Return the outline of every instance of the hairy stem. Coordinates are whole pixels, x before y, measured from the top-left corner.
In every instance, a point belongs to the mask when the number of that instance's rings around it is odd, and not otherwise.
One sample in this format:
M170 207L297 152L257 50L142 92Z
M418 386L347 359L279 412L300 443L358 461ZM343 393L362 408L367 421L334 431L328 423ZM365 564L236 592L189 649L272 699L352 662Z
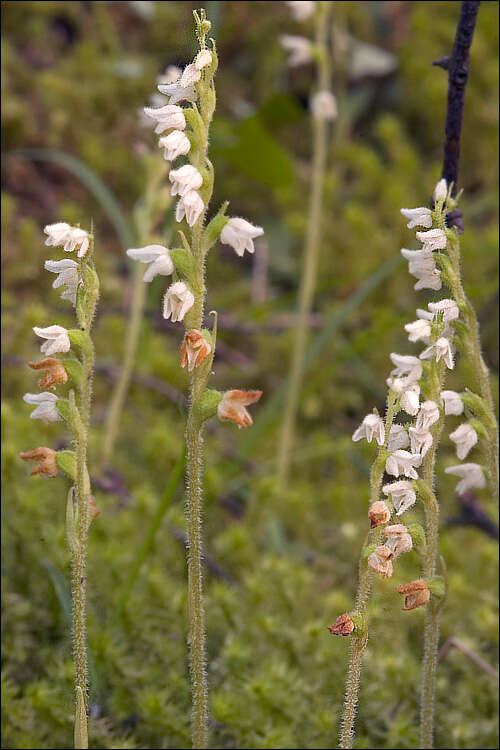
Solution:
M75 748L88 748L86 723L87 674L86 629L86 569L87 541L89 521L89 501L90 489L87 465L87 452L92 375L94 360L93 348L89 337L89 349L82 353L82 379L80 409L82 428L77 435L76 466L76 481L78 514L76 543L73 547L72 572L73 638L75 673L75 684L77 707L75 734Z
M328 147L328 121L320 117L313 117L313 167L312 184L304 256L304 264L299 293L299 307L295 332L289 386L282 426L278 452L278 487L282 490L286 488L290 465L290 458L293 447L296 420L304 367L304 358L307 340L309 318L315 290L319 252L321 240L321 219L324 184ZM331 3L323 2L320 6L316 21L316 34L315 39L318 56L318 82L320 91L329 90L330 78L329 52L327 42L328 28L327 19Z
M341 724L339 748L352 748L353 730L359 691L359 686L362 663L362 656L368 641L367 605L371 592L374 573L362 555L359 566L359 579L355 607L353 614L361 616L363 624L361 632L354 631L351 637L348 671L346 681L345 697ZM388 397L385 425L385 444L379 448L378 454L372 466L370 477L371 494L370 503L375 502L378 498L383 479L384 470L387 454L386 448L391 427L397 412L398 395L390 389ZM382 532L380 528L376 528L368 537L375 546L380 544Z

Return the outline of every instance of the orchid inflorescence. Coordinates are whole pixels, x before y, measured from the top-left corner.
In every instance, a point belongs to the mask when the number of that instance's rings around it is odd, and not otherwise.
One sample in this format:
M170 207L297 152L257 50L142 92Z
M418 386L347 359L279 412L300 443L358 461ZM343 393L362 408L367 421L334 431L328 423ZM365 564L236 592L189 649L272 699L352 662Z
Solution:
M87 697L86 614L86 551L88 530L91 522L98 515L99 511L92 496L87 461L87 450L90 414L94 350L90 333L99 294L99 282L94 263L94 243L92 233L63 222L45 226L46 246L62 247L66 253L77 251L77 260L67 258L45 261L45 269L58 275L52 285L55 289L63 287L61 298L70 302L75 309L78 328L69 329L57 324L46 327L33 327L35 334L42 339L41 352L46 356L38 362L29 362L29 366L44 373L38 384L46 389L39 393L25 393L24 401L36 407L30 416L46 423L65 421L71 432L74 450L54 450L45 446L19 454L23 460L39 462L30 474L52 479L60 471L67 475L71 482L66 505L66 535L72 562L73 633L75 672L75 748L88 748L86 707ZM66 398L53 391L69 382L71 386ZM55 355L69 355L62 358Z
M204 422L215 415L222 421L231 421L242 429L252 424L252 418L246 407L260 399L262 391L232 389L223 393L207 388L215 353L217 330L216 312L212 331L204 327L205 277L205 262L207 254L217 241L232 247L239 257L255 251L254 240L263 234L263 229L240 217L227 217L227 201L205 226L206 212L213 192L214 168L208 156L209 129L215 108L215 93L214 78L218 63L214 39L207 40L210 24L203 9L194 13L199 50L192 62L165 83L159 83L158 88L161 94L167 97L167 103L159 107L146 107L143 113L154 122L164 158L170 162L185 161L169 171L170 192L177 200L175 219L178 224L181 247L170 248L157 244L127 250L128 256L148 265L143 280L150 283L156 276L173 276L173 281L163 296L163 318L185 324L185 334L180 349L180 366L187 369L190 379L190 398L186 429L186 479L187 487L186 524L189 542L188 575L190 661L193 705L192 725L193 747L206 747L208 733L208 702L205 663L205 634L201 560L202 556L201 518L202 508L202 434Z
M458 494L483 489L489 479L494 493L498 491L498 476L492 457L491 445L498 439L486 368L481 356L477 322L474 311L463 290L460 275L460 256L457 230L446 226L446 216L458 204L445 180L441 178L434 191L432 208L400 209L410 228L422 228L415 234L422 247L416 250L402 249L401 253L409 263L409 272L418 280L414 288L439 291L445 283L450 291L450 296L428 304L427 309L417 309L416 320L403 326L410 342L424 345L419 355L394 353L389 356L394 366L387 381L389 389L385 421L376 411L367 415L353 434L353 441L365 440L378 444L378 454L371 471L371 497L368 512L371 540L364 546L355 611L341 615L329 629L331 633L353 636L341 736L341 747L350 747L361 665L361 655L366 643L368 630L366 610L373 574L389 579L393 573L393 563L401 555L414 549L422 560L422 577L396 589L405 597L404 610L427 607L423 672L422 707L423 737L429 735L432 718L438 621L445 594L445 580L436 571L438 556L438 504L434 491L436 452L446 416L470 417L449 434L459 460L463 461L476 446L482 447L488 465L472 462L446 467L445 472L461 479L456 488ZM466 389L461 393L444 388L446 373L454 369L457 348L472 367L479 394ZM403 516L416 505L417 499L422 501L426 519L426 529L417 523L403 523ZM394 421L399 413L404 417L400 422Z

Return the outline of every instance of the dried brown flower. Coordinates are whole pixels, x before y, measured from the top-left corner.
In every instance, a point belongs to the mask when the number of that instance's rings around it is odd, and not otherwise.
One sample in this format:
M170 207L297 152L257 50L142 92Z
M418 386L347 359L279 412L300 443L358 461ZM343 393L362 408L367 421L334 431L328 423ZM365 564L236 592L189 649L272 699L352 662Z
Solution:
M339 616L332 625L328 626L327 628L332 635L338 635L347 636L351 635L353 631L355 626L353 621L351 617L348 613L346 613Z
M40 447L30 451L19 453L20 458L26 461L38 461L41 463L30 472L30 475L34 475L39 474L47 478L56 476L58 472L56 457L56 452L48 447Z
M189 373L196 367L199 367L211 352L211 347L199 330L193 329L185 333L181 349L180 365L183 369L187 364Z
M68 379L67 373L61 361L55 358L48 357L38 362L29 362L28 366L35 370L43 369L47 371L45 375L40 379L39 384L41 388L47 388L57 383L66 383Z
M370 527L373 528L385 524L389 521L390 517L390 512L387 505L384 501L380 501L380 500L373 503L370 507L368 512L368 516L370 521Z
M425 580L421 579L417 579L407 584L401 585L397 588L397 592L405 596L405 602L403 610L408 611L427 604L430 599L430 591Z

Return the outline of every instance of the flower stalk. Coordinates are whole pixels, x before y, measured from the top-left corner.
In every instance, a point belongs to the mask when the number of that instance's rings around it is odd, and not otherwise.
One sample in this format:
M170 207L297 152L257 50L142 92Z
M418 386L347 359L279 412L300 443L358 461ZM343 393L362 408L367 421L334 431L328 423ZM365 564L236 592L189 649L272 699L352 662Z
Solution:
M46 261L45 268L60 275L52 285L56 288L64 286L61 298L71 301L75 309L78 327L69 331L56 324L43 329L35 327L35 333L48 341L40 349L50 356L38 363L29 362L31 369L45 369L47 373L40 381L41 386L54 387L71 381L68 399L62 398L50 391L25 395L24 400L37 406L31 417L40 418L47 422L65 420L72 434L74 450L54 451L46 447L20 454L24 460L41 460L40 466L31 473L53 478L59 469L73 481L68 494L66 509L66 536L71 555L72 575L72 621L75 680L75 715L74 738L75 748L88 748L87 709L87 693L86 574L87 540L90 523L99 513L91 493L87 457L94 363L94 348L91 336L91 330L99 295L99 282L94 263L94 234L63 223L46 226L47 245L62 246L67 253L77 250L77 260ZM52 355L71 352L75 353L74 357L56 359Z
M262 392L233 390L222 393L207 387L213 364L217 337L217 314L211 330L204 328L206 287L205 264L207 253L218 240L232 246L238 256L254 251L253 239L263 234L262 228L254 226L241 217L226 217L228 202L224 203L216 215L205 225L206 214L213 190L214 168L208 156L209 131L216 104L214 77L218 63L214 39L207 39L211 24L203 9L193 12L199 49L194 59L179 75L178 79L158 86L160 92L169 97L168 105L156 109L146 108L146 115L157 122L156 132L172 131L170 135L161 137L159 145L162 149L169 138L165 155L170 161L187 156L188 162L169 172L172 196L179 196L175 212L182 247L170 249L158 244L128 250L128 256L149 265L143 279L150 282L156 275L173 275L174 281L166 291L163 302L163 317L185 324L185 334L180 350L180 367L186 367L190 378L189 403L185 433L186 451L186 523L188 542L188 602L190 669L192 696L192 744L194 748L206 748L208 743L208 695L205 648L206 635L202 572L203 542L202 531L203 479L203 428L206 420L217 415L221 421L232 421L242 428L253 423L245 407L259 399ZM184 108L178 106L179 102L188 102ZM181 148L169 147L175 141Z

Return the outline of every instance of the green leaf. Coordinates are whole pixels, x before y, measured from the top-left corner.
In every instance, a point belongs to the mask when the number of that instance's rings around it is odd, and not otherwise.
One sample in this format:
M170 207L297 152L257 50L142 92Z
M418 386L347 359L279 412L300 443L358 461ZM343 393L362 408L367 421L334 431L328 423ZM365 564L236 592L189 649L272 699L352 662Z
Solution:
M58 468L69 477L73 480L76 480L76 456L74 451L68 450L61 450L56 453L56 459Z

